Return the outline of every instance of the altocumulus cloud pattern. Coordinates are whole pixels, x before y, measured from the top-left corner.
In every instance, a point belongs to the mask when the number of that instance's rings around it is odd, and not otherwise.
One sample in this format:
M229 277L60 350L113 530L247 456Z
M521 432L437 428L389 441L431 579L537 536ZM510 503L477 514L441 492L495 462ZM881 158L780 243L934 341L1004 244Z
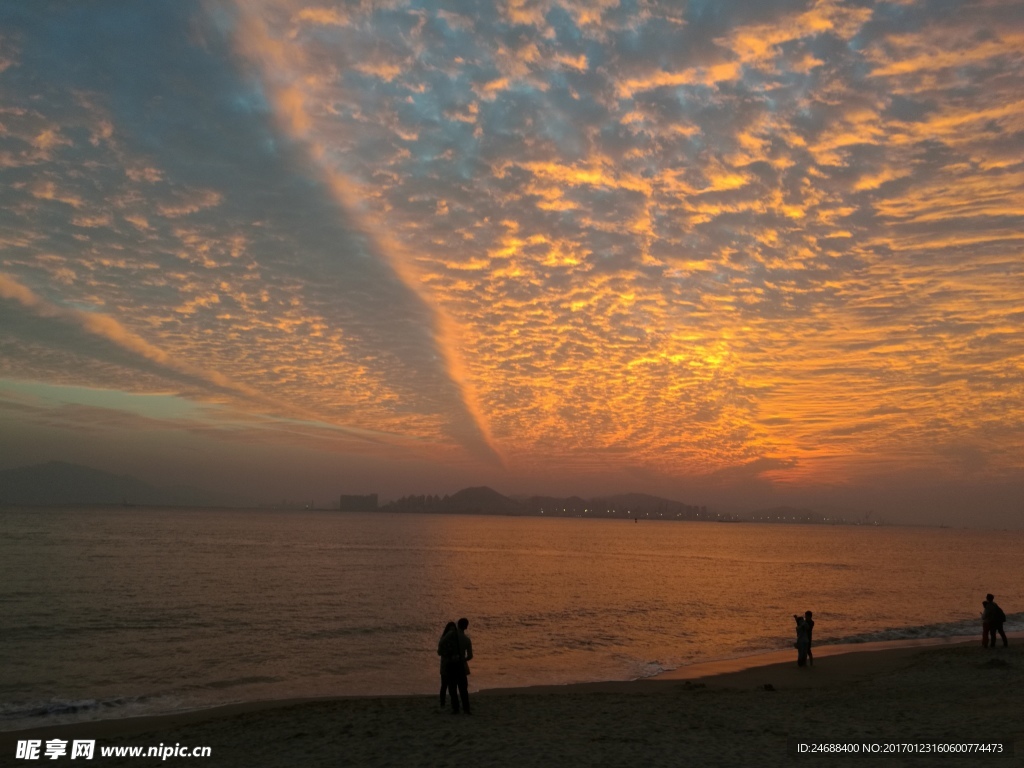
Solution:
M171 415L121 411L119 419L238 440L288 441L326 451L365 451L474 462L522 474L550 467L581 476L629 467L656 476L757 477L783 483L852 482L891 473L949 472L996 478L1019 476L1024 448L1024 161L1024 7L1015 2L569 2L239 2L6 4L0 12L0 374L6 380L185 397L195 408ZM9 386L2 407L24 423L95 429L97 405L66 402L59 408Z

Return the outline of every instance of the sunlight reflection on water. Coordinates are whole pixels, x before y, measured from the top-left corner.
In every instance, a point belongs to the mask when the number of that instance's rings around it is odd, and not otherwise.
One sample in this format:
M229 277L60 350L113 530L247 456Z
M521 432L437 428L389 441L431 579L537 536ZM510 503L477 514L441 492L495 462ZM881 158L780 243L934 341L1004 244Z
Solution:
M52 702L99 701L67 717L108 710L110 701L128 702L125 713L252 699L315 695L434 692L437 686L436 638L447 620L467 615L476 652L470 686L477 688L639 677L690 663L791 646L793 613L814 610L816 644L840 638L898 636L901 628L940 625L941 631L973 631L984 593L991 590L1009 614L1024 604L1024 580L1014 569L987 570L985 563L1011 562L1024 542L1023 533L935 529L661 523L571 519L223 510L112 509L0 510L0 592L7 625L0 642L0 705L8 720Z

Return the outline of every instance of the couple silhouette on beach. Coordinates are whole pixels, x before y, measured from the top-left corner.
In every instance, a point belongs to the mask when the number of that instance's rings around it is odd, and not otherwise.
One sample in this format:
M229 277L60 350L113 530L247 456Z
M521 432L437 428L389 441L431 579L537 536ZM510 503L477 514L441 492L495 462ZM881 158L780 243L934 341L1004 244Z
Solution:
M983 609L982 617L983 625L983 636L982 643L983 647L996 648L996 633L1001 636L1003 646L1008 647L1008 641L1003 626L1006 619L1005 612L995 603L993 594L986 594L986 600L982 601Z
M803 616L793 615L793 617L796 622L797 640L794 644L798 651L798 666L803 667L807 665L808 661L813 667L812 639L812 635L814 624L812 611L808 610Z
M466 631L470 622L465 618L461 618L456 622L448 622L438 643L437 653L440 657L440 674L441 678L440 705L443 710L446 702L446 694L450 695L453 714L459 714L461 701L461 710L467 715L471 714L468 690L469 661L473 659L472 641Z

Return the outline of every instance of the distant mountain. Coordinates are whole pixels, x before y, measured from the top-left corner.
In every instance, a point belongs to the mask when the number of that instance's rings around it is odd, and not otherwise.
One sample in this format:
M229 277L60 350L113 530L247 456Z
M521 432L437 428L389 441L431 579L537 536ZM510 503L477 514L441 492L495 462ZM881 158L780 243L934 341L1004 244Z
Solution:
M483 486L463 489L449 496L415 495L403 497L379 508L384 511L423 512L519 515L527 513L522 503L507 497L488 487Z
M495 514L523 514L522 506L517 502L486 486L463 489L448 498L448 506L453 511L468 511L487 512Z
M111 505L194 506L231 504L225 496L183 486L167 489L158 488L129 475L117 475L85 466L57 461L0 471L0 505L56 506L61 505Z

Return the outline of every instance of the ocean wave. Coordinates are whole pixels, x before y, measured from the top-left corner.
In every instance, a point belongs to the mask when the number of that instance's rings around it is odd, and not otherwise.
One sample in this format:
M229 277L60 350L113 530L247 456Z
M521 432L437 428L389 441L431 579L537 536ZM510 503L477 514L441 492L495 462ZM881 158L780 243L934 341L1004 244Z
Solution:
M61 699L57 698L39 702L22 702L0 703L0 723L68 715L81 715L93 712L107 712L142 702L147 697L119 697L112 699L103 700L97 699Z
M66 698L54 697L46 700L28 701L0 702L0 732L13 731L46 726L143 716L168 714L202 707L203 701L192 702L177 695L148 695L101 698Z
M243 677L212 681L198 687L213 689L223 689L265 683L270 683L281 682L283 678L267 676L249 676Z
M981 631L981 622L979 618L914 626L889 628L815 641L815 645L853 644L872 642L979 635ZM1016 632L1024 630L1024 612L1007 615L1004 631Z

